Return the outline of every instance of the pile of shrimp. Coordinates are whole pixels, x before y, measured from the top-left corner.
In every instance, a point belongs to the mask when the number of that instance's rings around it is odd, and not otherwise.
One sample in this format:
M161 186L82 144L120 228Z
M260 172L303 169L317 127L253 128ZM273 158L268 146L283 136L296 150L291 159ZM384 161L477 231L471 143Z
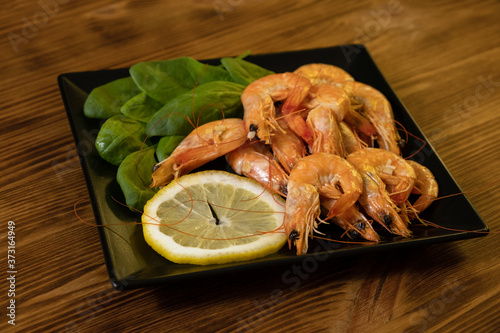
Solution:
M371 223L377 223L390 233L407 238L412 234L408 226L438 195L438 185L432 173L424 166L401 157L401 149L404 145L396 127L391 105L382 93L367 84L355 81L353 77L342 69L332 65L312 63L302 66L292 72L268 75L249 84L240 96L244 109L244 119L224 119L205 124L193 130L168 158L157 164L154 169L152 186L159 187L223 155L235 172L254 179L272 191L286 197L284 224L290 250L294 245L298 255L308 251L308 239L318 232L318 224L332 222L343 228L350 238L360 237L376 243L381 239ZM410 193L417 194L417 201L410 202Z

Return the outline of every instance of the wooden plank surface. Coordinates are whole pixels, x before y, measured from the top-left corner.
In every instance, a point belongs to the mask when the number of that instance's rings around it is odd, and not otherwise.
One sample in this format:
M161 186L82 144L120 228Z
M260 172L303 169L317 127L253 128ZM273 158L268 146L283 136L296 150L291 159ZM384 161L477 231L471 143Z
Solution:
M350 43L364 43L398 96L408 108L480 215L494 232L500 231L499 208L500 159L496 143L500 130L500 3L496 1L342 1L254 1L246 0L169 1L117 1L21 0L2 4L0 65L2 76L0 168L0 217L3 259L0 266L2 316L0 330L18 332L271 332L495 332L500 326L499 306L500 240L498 233L480 238L389 253L379 253L320 263L312 273L301 272L293 282L283 278L288 268L278 267L256 275L240 274L186 283L182 282L121 292L113 289L109 283L97 230L78 221L73 210L74 203L83 198L78 214L86 221L94 222L85 182L56 81L60 73L128 67L138 62L186 56L202 59L236 55L248 50L256 54L326 47ZM15 221L16 243L15 326L9 324L5 312L10 303L7 260L8 221Z

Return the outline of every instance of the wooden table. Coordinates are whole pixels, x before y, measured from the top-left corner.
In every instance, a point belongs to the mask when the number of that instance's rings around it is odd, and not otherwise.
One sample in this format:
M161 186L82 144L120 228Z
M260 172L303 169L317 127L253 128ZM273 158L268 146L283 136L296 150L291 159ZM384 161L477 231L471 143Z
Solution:
M1 264L1 330L25 332L212 332L216 331L351 332L491 332L500 328L499 234L389 253L379 253L320 263L315 271L302 276L292 285L283 283L284 268L236 275L122 291L114 290L109 282L97 230L79 222L72 206L82 198L78 213L83 220L94 222L85 181L56 80L60 73L128 67L138 62L186 56L203 59L237 55L249 49L255 54L318 48L350 43L364 43L393 88L415 118L450 171L492 231L500 231L499 201L500 155L495 147L500 130L500 46L500 3L496 0L447 2L393 0L348 2L215 0L171 2L109 1L92 2L61 0L21 1L7 3L1 13L1 140L0 222L3 258ZM15 224L15 295L8 296L11 283L7 260L9 220ZM10 301L15 300L15 326L8 323Z

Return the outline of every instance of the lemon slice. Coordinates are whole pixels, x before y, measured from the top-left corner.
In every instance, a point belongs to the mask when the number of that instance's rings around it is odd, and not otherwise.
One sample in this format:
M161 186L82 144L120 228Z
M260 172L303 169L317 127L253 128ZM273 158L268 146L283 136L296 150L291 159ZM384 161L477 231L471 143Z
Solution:
M278 251L286 241L283 225L284 210L285 204L283 199L271 193L258 183L250 179L222 171L204 171L183 176L163 188L145 205L142 220L145 240L154 250L172 262L204 265L225 263L255 259Z

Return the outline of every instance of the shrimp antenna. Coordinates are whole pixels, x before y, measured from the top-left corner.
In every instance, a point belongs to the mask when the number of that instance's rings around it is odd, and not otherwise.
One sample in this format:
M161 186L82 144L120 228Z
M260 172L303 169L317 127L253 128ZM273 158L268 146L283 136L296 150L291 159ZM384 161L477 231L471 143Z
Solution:
M79 221L87 225L94 227L103 227L105 228L116 235L124 241L131 247L132 247L131 243L121 235L117 232L109 227L108 225L104 225L100 224L101 225L91 223L86 221L79 216L77 209L78 204L86 200L84 199L80 199L75 202L73 206L73 210L75 215ZM119 225L117 224L112 224L115 225Z
M377 242L369 241L358 242L354 241L349 241L335 240L330 238L318 236L317 235L313 235L310 237L314 238L329 241L337 243L348 244L354 244L367 245L370 243L375 243Z
M417 136L406 130L406 129L402 124L395 120L394 120L402 129L405 133L406 137L406 142L410 141L408 136L410 136L414 138L423 143L421 147L420 147L408 157L405 157L405 159L409 159L418 154L427 144L427 142L421 138Z

